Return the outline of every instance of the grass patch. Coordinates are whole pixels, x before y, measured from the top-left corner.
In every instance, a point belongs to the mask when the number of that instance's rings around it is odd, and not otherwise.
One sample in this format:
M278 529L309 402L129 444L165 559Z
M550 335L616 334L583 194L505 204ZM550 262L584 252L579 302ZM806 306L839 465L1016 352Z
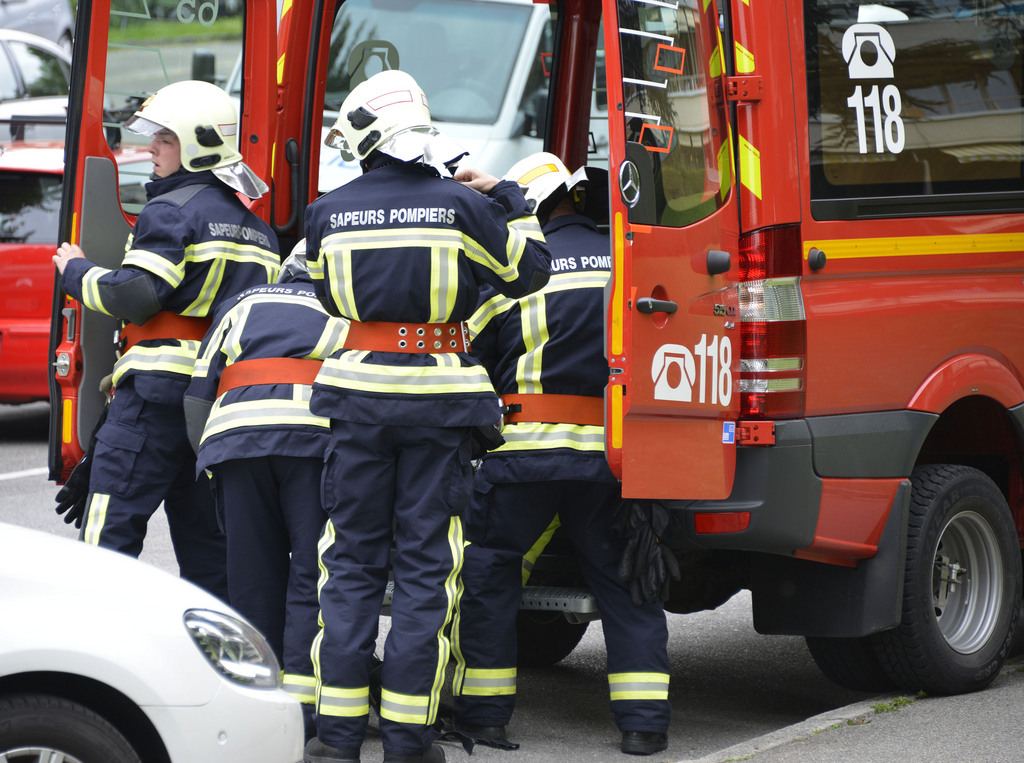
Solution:
M873 705L873 709L876 714L887 712L894 712L903 707L914 704L914 700L906 697L900 696L887 703L880 703Z
M120 44L152 43L158 41L202 40L241 39L243 32L243 17L239 15L219 18L209 26L198 23L184 24L174 20L147 19L138 23L133 23L129 20L121 27L112 27L109 31L109 42Z

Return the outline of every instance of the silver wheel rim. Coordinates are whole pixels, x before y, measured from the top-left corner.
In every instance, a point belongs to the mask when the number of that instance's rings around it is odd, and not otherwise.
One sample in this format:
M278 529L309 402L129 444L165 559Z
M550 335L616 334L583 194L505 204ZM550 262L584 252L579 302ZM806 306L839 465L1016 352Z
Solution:
M0 751L0 763L82 763L79 759L75 757L51 748L35 746L31 747L21 747Z
M1000 603L1004 595L1002 575L1003 561L998 542L992 527L981 515L972 511L964 511L953 516L942 530L934 556L933 579L933 608L939 630L950 648L961 654L970 654L978 651L989 641L995 629Z

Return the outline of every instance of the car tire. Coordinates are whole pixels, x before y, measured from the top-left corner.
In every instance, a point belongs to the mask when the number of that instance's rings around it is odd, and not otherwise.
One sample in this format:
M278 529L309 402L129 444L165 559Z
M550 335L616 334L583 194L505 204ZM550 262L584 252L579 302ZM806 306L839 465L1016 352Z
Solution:
M35 763L40 760L59 760L63 763L141 763L140 757L121 733L100 715L77 703L55 696L35 694L0 697L0 759L13 763Z
M908 532L902 617L901 625L873 636L881 664L900 688L937 694L960 694L984 688L994 679L1009 654L1021 605L1022 587L1021 557L1017 530L1005 498L991 479L982 471L961 465L928 465L915 469L911 477L913 487Z
M824 675L837 684L851 690L871 692L885 692L895 688L895 683L883 667L876 652L872 637L850 638L828 637L806 637L805 640L813 660Z
M577 623L570 623L562 613L554 611L528 610L520 610L517 616L516 627L518 648L517 663L520 668L535 668L548 667L556 664L569 655L582 639L588 627L589 622Z

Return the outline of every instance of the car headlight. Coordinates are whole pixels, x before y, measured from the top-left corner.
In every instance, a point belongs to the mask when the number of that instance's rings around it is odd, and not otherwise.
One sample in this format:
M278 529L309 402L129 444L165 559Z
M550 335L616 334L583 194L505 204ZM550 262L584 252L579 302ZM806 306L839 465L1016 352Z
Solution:
M280 684L280 669L279 664L269 644L261 633L251 625L234 617L213 610L190 609L185 612L184 623L191 637L202 653L219 673L233 682L255 688L278 688Z

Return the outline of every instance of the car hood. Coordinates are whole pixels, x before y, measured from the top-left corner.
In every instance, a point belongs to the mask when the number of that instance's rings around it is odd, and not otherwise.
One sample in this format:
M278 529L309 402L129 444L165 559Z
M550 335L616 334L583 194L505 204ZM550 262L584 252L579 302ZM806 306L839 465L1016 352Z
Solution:
M0 676L33 671L64 672L93 678L121 691L140 705L206 705L225 681L213 669L188 634L182 618L188 608L212 609L241 617L214 596L192 584L124 554L0 522Z

